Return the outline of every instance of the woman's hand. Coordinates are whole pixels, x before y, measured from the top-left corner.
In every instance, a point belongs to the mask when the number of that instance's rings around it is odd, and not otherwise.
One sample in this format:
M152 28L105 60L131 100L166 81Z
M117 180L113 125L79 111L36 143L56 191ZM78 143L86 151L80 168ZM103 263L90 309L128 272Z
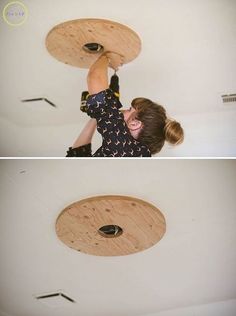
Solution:
M118 70L119 67L123 65L124 61L124 57L121 55L117 53L111 52L105 52L104 54L108 59L109 63L109 67L113 68L114 70Z
M109 87L108 78L108 67L110 67L117 71L119 67L123 64L124 58L120 55L116 53L110 52L104 52L94 63L90 68L87 76L87 80L88 90L90 95L99 93L99 92L104 90L108 88Z

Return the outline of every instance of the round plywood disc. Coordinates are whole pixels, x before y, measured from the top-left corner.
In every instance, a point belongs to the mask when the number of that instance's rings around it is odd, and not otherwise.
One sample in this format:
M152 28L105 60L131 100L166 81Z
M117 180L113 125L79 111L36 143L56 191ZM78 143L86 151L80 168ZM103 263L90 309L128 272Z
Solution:
M141 41L137 34L132 30L126 26L116 22L102 19L79 19L77 20L67 21L56 26L49 32L46 38L46 46L50 54L61 62L82 68L89 68L103 52L110 51L120 54L124 57L124 63L128 63L139 55L141 48ZM98 52L89 52L84 49L84 45L92 43L98 43L104 48Z
M86 253L101 256L119 256L139 252L156 244L164 235L166 228L165 218L161 212L153 205L142 200L136 198L124 196L101 196L88 198L74 203L65 208L60 214L56 222L56 233L61 241L71 248Z

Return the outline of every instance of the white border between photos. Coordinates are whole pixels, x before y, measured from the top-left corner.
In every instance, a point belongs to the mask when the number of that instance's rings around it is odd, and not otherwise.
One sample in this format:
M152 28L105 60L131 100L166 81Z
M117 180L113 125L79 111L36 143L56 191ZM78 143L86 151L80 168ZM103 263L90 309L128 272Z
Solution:
M15 160L21 159L28 160L36 159L49 160L69 160L67 161L74 160L104 160L102 159L109 160L159 160L194 160L192 159L201 160L210 160L208 159L215 160L235 160L236 158L236 157L230 157L224 156L226 157L124 157L74 157L0 157L0 160L4 160L8 159Z

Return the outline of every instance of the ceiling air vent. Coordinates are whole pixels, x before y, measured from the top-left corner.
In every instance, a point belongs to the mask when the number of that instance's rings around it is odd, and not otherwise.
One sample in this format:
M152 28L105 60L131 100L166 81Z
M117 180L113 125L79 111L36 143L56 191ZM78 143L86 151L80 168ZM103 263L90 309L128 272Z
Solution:
M35 298L45 305L52 307L61 307L71 305L71 303L75 303L75 301L73 299L61 292L53 292L55 293L51 293L39 295L35 296Z
M229 94L227 95L222 95L223 104L224 103L236 102L236 94Z
M55 104L46 98L44 97L39 97L41 98L36 98L26 99L20 100L23 102L36 102L43 101L45 104L45 102L51 106L55 108L56 106ZM41 102L40 102L41 104L43 103Z

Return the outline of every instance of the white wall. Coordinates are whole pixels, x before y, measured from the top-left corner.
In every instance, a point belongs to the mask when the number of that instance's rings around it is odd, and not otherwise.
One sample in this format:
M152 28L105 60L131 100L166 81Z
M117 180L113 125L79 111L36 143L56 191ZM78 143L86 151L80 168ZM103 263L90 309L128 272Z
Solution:
M218 302L209 304L202 305L190 307L178 309L167 311L159 312L161 313L150 314L147 316L235 316L236 314L236 298L235 300L231 300Z
M0 316L11 316L11 315L6 313L2 311L0 311Z
M185 139L184 143L178 146L174 147L166 144L163 149L157 156L190 156L203 157L209 156L213 157L218 156L236 156L236 111L230 110L232 111L223 112L205 113L175 117L180 121L184 128L185 132Z
M0 156L5 157L65 157L67 148L71 145L73 141L77 136L80 130L79 126L71 125L61 126L25 127L21 127L13 124L6 120L0 118Z

